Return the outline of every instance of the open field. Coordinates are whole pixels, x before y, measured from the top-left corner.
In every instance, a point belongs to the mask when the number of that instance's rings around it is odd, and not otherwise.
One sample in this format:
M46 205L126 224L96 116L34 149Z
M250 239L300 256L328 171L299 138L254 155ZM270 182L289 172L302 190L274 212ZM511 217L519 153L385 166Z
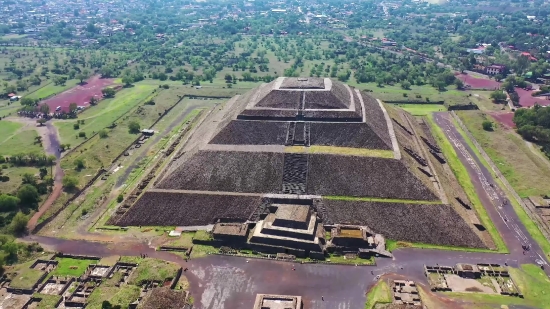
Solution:
M519 268L509 268L510 274L524 296L524 298L513 297L501 295L477 293L444 293L445 295L454 298L470 301L480 306L488 305L519 305L530 306L534 308L546 308L544 304L550 303L550 281L544 272L537 265L529 264L524 264Z
M550 100L545 97L533 97L531 94L534 92L531 90L525 90L521 88L515 88L515 89L518 94L520 98L519 100L519 104L523 107L531 107L535 105L536 104L544 106L546 106L550 105Z
M468 74L458 74L456 77L462 81L463 81L465 85L469 85L472 89L476 89L493 90L499 89L500 85L500 83L494 80L487 79L483 78L477 78L472 76Z
M476 111L459 111L457 114L477 140L512 186L521 197L527 197L533 195L543 195L549 193L550 173L550 168L547 162L543 162L541 158L532 152L521 137L514 132L500 125L496 126L492 132L483 130L481 124L487 117L482 112Z
M9 156L25 153L44 153L43 146L39 143L35 143L35 139L38 135L33 126L22 128L18 124L14 125L7 121L0 121L0 133L2 134L0 138L0 147L2 150L2 155ZM4 130L8 132L4 135Z
M38 298L42 299L41 300L36 308L37 309L48 309L55 308L55 307L60 300L61 300L62 296L58 295L51 295L37 293L33 295L33 297Z
M60 137L62 143L67 143L72 145L76 145L82 142L82 138L77 137L78 132L85 132L87 136L91 136L93 132L97 132L111 125L114 121L134 108L144 100L154 89L152 86L138 85L131 88L127 88L120 91L113 98L100 101L98 105L90 107L78 115L78 119L68 120L61 120L54 123L58 128ZM78 120L81 122L78 130L73 129Z
M66 80L66 83L63 85L56 85L52 82L37 90L25 96L26 97L39 100L44 99L52 95L58 94L77 85L80 81L76 79Z
M446 109L443 105L435 104L390 104L397 107L399 107L410 113L414 116L423 116L431 114L433 112L441 111L445 111Z
M86 81L83 85L79 85L57 95L42 102L42 104L47 104L49 107L51 112L55 111L58 106L61 106L61 110L65 112L69 112L69 106L71 103L75 103L79 106L88 106L89 102L92 97L102 97L102 89L112 84L113 80L111 79L103 79L96 75ZM45 87L44 94L48 93L51 89Z

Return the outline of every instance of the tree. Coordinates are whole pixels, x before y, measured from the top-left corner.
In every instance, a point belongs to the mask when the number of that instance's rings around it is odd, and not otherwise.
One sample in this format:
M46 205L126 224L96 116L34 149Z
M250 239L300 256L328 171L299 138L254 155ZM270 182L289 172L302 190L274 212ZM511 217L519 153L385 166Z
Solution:
M15 235L19 235L23 234L26 230L26 229L28 222L28 218L24 213L20 212L18 212L13 218L9 226L9 231Z
M99 100L95 97L91 97L90 100L89 104L93 106L97 105L97 104Z
M40 112L44 114L45 115L49 115L50 111L50 109L48 105L46 104L41 104L39 108Z
M39 170L39 175L41 180L43 180L47 174L48 172L47 173L47 168L45 167L41 167Z
M120 193L117 197L117 202L120 203L123 201L123 195L121 194Z
M402 81L401 84L401 88L408 90L410 89L411 85L411 83L406 80L404 81Z
M85 168L84 160L82 158L78 158L74 161L76 168L76 169L80 170L84 168Z
M44 124L44 122L45 124L47 120L43 118L42 118L38 120L37 119L37 124L38 122L39 126L43 126Z
M82 73L78 73L76 76L76 79L80 80L81 85L82 84L85 78L86 80L87 76L86 75Z
M454 82L455 85L458 90L462 90L464 88L464 84L460 79L456 78Z
M31 98L25 97L26 98L22 98L20 102L22 106L29 106L31 107L36 105L37 103L37 101Z
M39 195L38 191L36 187L30 184L24 184L24 185L20 187L17 193L17 197L19 198L20 202L21 205L26 207L33 208L36 206L39 200Z
M492 92L490 96L490 98L494 100L496 102L502 102L506 101L507 97L505 93L504 92L500 90L495 90L497 91Z
M74 178L76 177L68 176L64 176L62 180L62 184L65 189L70 190L71 190L76 188L78 184L78 179Z
M70 103L69 108L69 112L73 114L76 113L78 107L76 103L72 102L74 103Z
M135 134L140 132L140 124L136 121L131 121L128 126L129 127L129 131L131 134Z
M108 133L107 130L103 129L99 131L99 137L102 138L106 138L108 137Z
M22 182L23 184L27 184L36 185L36 181L34 175L29 173L24 173L22 176Z
M484 130L489 131L493 131L493 124L492 122L488 120L484 120L482 123L482 126Z
M102 95L103 93L104 97L109 98L114 97L116 92L113 88L109 87L106 88L102 90Z
M6 194L0 194L0 212L7 212L15 210L20 201L17 197Z
M130 86L133 82L133 78L130 76L126 75L122 77L122 82L124 83L125 87L126 87Z

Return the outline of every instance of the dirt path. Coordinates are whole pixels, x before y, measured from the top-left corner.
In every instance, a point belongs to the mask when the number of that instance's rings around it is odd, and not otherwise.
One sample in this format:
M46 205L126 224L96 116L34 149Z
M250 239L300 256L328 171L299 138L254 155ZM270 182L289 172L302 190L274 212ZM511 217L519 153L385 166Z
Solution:
M38 223L39 218L50 208L61 194L62 192L62 181L64 173L60 165L61 154L59 151L59 136L56 128L50 121L40 128L39 132L42 137L43 146L47 154L54 155L57 159L53 178L54 180L54 186L52 191L44 203L40 207L38 210L29 221L27 225L27 229L32 232Z

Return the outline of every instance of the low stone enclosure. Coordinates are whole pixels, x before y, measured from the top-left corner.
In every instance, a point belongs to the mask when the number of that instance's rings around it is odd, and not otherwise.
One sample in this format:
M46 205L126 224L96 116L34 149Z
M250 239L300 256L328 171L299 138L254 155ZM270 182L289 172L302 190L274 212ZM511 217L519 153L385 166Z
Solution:
M127 284L132 273L139 264L118 261L111 266L96 264L92 264L87 267L83 275L77 278L69 276L52 276L47 278L51 271L55 270L59 263L55 258L68 258L75 259L96 260L99 262L100 258L87 256L76 256L57 253L51 257L51 260L44 260L40 259L34 262L29 269L43 272L41 276L36 275L32 278L37 278L35 283L30 282L28 285L33 287L28 289L14 288L9 286L9 281L6 289L9 294L14 296L21 295L25 296L19 304L8 308L20 308L27 309L34 308L39 305L42 299L39 295L30 296L34 294L40 294L58 296L60 300L51 307L60 309L67 308L86 308L88 297L107 279L112 279L117 273L117 282L113 284L117 287ZM165 282L155 281L147 281L141 288L141 295L131 304L129 308L136 308L142 299L147 296L155 293L156 288L164 288L172 291L176 286L181 276L183 270L180 268L169 281ZM178 299L184 303L182 307L189 308L187 302L189 297L188 293L180 294L174 293L178 295L172 295L174 299ZM165 291L160 294L169 295L171 291Z
M252 309L303 309L303 304L301 296L280 295L266 294L257 294L254 306Z
M414 306L418 308L422 308L422 303L418 289L416 285L413 281L397 280L392 281L392 292L393 304L399 305L403 305Z
M514 296L523 298L523 295L505 267L498 264L468 264L458 263L454 267L446 266L424 266L424 270L432 291L473 292Z

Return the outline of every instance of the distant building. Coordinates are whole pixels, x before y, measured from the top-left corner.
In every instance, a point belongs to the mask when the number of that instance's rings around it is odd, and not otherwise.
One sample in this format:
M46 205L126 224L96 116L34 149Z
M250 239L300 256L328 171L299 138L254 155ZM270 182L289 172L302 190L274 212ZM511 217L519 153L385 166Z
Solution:
M286 13L287 10L285 9L272 9L271 12L274 13Z
M497 64L492 64L494 65L487 66L485 69L486 73L490 75L502 74L503 73L506 71L506 66Z

